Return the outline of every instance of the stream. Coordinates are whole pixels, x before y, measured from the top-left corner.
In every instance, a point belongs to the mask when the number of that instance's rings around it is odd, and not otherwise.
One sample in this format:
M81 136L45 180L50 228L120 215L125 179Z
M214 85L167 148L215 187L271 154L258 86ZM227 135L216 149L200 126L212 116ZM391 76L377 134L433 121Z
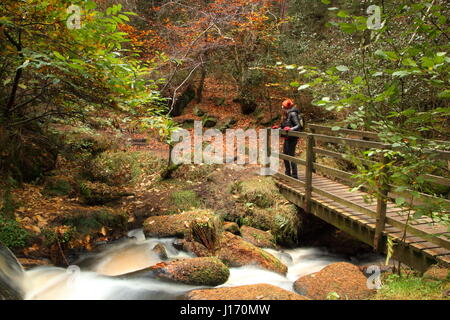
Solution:
M162 261L152 249L158 243L163 245L166 249L169 260L194 257L190 254L175 249L172 244L175 238L145 238L141 230L135 230L128 233L129 237L113 243L103 245L94 252L83 255L68 268L61 268L49 266L41 266L24 271L11 252L4 248L0 251L0 300L2 295L8 297L8 292L13 296L15 291L25 299L37 300L42 299L142 299L180 299L187 291L207 287L192 286L141 276L134 278L120 278L119 275L147 268ZM217 287L235 286L262 283L268 283L293 292L293 283L301 276L319 271L326 266L332 263L345 261L358 265L383 262L383 257L376 254L368 254L363 256L350 258L333 254L322 248L303 247L292 249L264 249L279 259L288 266L288 272L285 276L253 266L247 266L236 268L230 268L230 276L227 282Z

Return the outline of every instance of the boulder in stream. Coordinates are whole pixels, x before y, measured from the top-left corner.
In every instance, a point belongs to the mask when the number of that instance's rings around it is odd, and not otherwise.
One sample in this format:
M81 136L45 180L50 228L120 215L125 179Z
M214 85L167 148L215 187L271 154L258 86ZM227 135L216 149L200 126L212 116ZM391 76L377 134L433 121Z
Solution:
M252 285L247 285L232 287L226 287L210 289L203 289L190 291L185 295L185 299L190 300L311 300L308 298L300 295L269 284L256 284Z
M276 248L274 236L270 233L270 231L263 231L252 227L246 226L242 226L240 229L243 239L249 242L258 247L263 248Z
M269 253L244 240L244 239L229 232L224 232L223 236L220 242L220 247L216 253L216 256L226 264L231 267L238 267L248 265L253 265L285 275L287 272L287 267L278 259ZM193 241L185 241L184 248L198 256L209 256L210 252L200 243Z
M228 279L230 273L228 267L218 259L213 257L201 257L197 258L192 258L175 260L168 262L161 262L149 268L121 276L121 277L126 278L144 276L177 282L190 285L209 286L216 286L225 283Z
M190 223L194 220L199 218L203 220L208 219L214 217L214 213L210 211L206 210L192 210L194 211L189 211L178 214L170 215L154 216L147 219L144 223L144 232L147 236L154 237L183 237L185 233L189 232L190 227Z
M234 234L239 235L240 233L240 229L238 224L234 222L224 222L223 227L224 227L224 231L227 231Z
M295 291L300 294L308 297L314 299L324 300L328 298L331 293L333 297L345 300L356 300L367 299L376 292L373 290L367 288L367 279L361 271L359 267L349 263L344 262L340 262L329 265L321 270L321 271L300 277L294 284Z
M159 258L163 260L167 260L168 259L168 255L166 249L164 245L160 243L159 243L155 245L152 250L155 254L157 254Z

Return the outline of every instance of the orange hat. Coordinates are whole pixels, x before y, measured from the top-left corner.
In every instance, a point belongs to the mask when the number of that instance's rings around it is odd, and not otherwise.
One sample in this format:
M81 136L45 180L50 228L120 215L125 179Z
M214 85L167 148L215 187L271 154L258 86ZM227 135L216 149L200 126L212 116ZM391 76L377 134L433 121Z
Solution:
M294 106L294 102L290 99L287 99L285 100L284 100L282 104L283 108L287 108L286 109L293 107L291 106Z

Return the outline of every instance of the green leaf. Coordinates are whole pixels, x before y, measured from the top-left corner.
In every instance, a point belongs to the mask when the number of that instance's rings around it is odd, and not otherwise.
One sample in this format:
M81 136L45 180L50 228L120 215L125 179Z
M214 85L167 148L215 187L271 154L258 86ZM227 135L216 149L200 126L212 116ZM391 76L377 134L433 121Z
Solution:
M308 84L303 84L305 85L300 85L302 86L298 87L298 91L304 90L305 89L311 86Z
M129 17L123 14L119 14L118 17L119 17L123 20L127 21L128 23L130 21Z
M337 14L337 16L342 18L346 18L350 16L345 10L340 10Z
M54 55L59 59L64 61L67 59L59 53L60 52L54 51L53 50Z
M437 96L442 99L449 99L450 97L450 90L445 90L441 92L437 95Z
M395 61L399 59L399 58L395 52L391 51L384 51L379 49L377 50L376 50L374 54L381 57Z
M353 24L349 23L339 23L341 30L347 33L353 33L357 31L357 27Z
M397 71L392 74L394 77L398 77L402 78L406 76L411 74L412 73L406 70L399 70L401 71Z
M402 64L406 66L410 66L414 67L417 66L416 62L413 60L409 58L407 58L403 60L402 63Z
M336 68L338 71L345 72L349 70L349 68L343 65L339 65L341 66L337 66Z
M406 200L402 197L397 198L395 199L395 203L399 206L401 206L406 203Z
M358 76L354 78L353 81L354 84L358 84L362 82L363 78L360 76Z
M96 8L97 6L97 5L94 1L90 0L88 0L85 5L85 9L87 10L91 10Z

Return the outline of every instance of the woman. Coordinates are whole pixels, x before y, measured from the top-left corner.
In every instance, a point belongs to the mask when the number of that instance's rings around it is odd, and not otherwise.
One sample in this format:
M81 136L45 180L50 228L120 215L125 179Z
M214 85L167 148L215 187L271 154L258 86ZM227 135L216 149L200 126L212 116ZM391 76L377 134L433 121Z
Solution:
M275 126L271 129L277 129L282 128L283 130L294 131L299 131L303 129L304 125L303 120L300 114L299 110L291 99L286 99L288 100L283 101L282 106L283 111L285 112L281 126ZM295 156L295 151L298 140L298 137L285 137L283 148L283 153L290 156ZM297 164L284 159L285 169L285 174L294 178L298 180Z

